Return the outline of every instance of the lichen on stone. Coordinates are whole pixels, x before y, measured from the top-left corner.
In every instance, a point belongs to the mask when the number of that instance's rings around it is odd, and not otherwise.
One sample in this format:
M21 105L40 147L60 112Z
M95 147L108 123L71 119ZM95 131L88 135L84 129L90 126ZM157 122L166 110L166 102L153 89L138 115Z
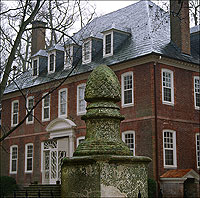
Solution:
M89 103L87 107L87 114L81 117L86 123L86 138L84 142L80 144L74 153L74 156L102 155L131 155L130 151L126 144L121 140L120 135L120 122L125 118L119 113L120 107L115 103L121 100L121 93L120 84L117 77L113 71L109 67L104 65L100 65L91 73L88 80L86 85L85 96L85 100Z

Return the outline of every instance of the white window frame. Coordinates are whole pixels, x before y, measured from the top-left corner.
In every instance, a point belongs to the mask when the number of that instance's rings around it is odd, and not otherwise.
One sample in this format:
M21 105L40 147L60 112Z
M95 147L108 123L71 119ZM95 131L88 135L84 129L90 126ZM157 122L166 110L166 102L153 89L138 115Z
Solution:
M199 80L200 82L200 77L198 76L194 76L194 100L195 108L196 110L200 110L200 106L197 106L196 103L196 94L200 94L200 86L199 88L199 92L196 92L195 85L195 80ZM199 97L200 97L200 96L199 95Z
M134 79L133 72L125 72L127 73L123 73L121 76L121 89L122 95L121 93L122 97L122 101L121 99L122 102L122 106L123 108L126 107L133 106L134 104ZM124 92L127 90L124 90L124 79L127 75L128 76L131 75L132 77L132 89L129 90L132 90L132 102L130 103L125 104L124 101L125 103L124 98Z
M44 107L44 102L45 98L42 99L42 120L43 122L51 120L50 119L50 114L51 100L51 96L49 93L49 105L48 107ZM49 118L45 118L44 120L44 108L48 108L49 107ZM43 96L47 94L48 93L44 93Z
M106 57L108 57L113 55L113 31L109 31L105 33L104 32L103 41L103 55L104 59ZM108 35L111 34L111 52L108 54L106 54L106 36Z
M200 133L197 133L196 135L196 156L197 164L197 168L200 169L200 137ZM199 137L199 139L197 139L198 135ZM198 152L199 154L199 159L198 156ZM199 145L197 145L197 141L198 143Z
M32 74L33 76L37 76L39 75L39 57L36 57L32 59ZM37 61L37 74L35 75L34 74L34 61Z
M32 173L33 171L33 166L34 152L34 148L33 143L29 143L25 145L25 173ZM27 170L27 161L28 159L32 159L32 170ZM28 146L32 146L33 150L32 148L32 157L29 157L27 156L28 152Z
M18 145L12 145L10 148L10 174L17 174L18 166ZM13 148L17 148L17 158L13 159L12 156L13 152ZM12 171L12 161L15 160L16 160L16 171Z
M173 71L172 71L168 69L162 69L162 103L168 105L172 105L173 107L174 103L174 78ZM167 101L164 100L164 93L163 78L163 73L166 72L171 74L171 102ZM168 86L167 88L169 88Z
M77 138L76 141L76 147L78 147L80 143L80 140L85 140L85 136L81 136Z
M28 113L29 107L29 100L33 99L33 107L34 105L34 96L29 96L27 99L27 104L26 102L27 107L25 108L27 108L26 112ZM31 114L32 116L32 121L29 121L28 118L27 116L26 123L27 124L33 124L34 122L34 109L33 109Z
M90 39L88 39L83 42L82 51L82 64L87 64L91 62L92 58L92 40ZM85 52L84 54L85 50L85 44L88 43L89 43L89 53L88 51L89 55L89 57L86 61L85 58Z
M133 156L135 156L135 131L129 130L131 131L126 131L122 132L122 140L125 144L126 143L125 140L125 135L129 134L133 134L133 144L134 148L133 149L129 148L132 153L133 151ZM128 145L127 144L127 146L128 146Z
M54 73L55 72L56 62L56 50L52 50L54 51L49 52L48 57L48 73L51 74L49 73ZM50 57L53 53L54 57L54 60L53 71L50 71Z
M70 45L66 47L65 54L65 60L64 58L65 62L64 65L64 69L71 68L73 63L73 48L74 50L73 45Z
M85 100L84 99L85 103L85 110L83 111L79 111L80 100L79 96L80 98L79 92L79 88L84 87L86 88L86 84L84 83L80 84L77 86L77 115L82 115L86 113L86 108L87 104Z
M11 125L12 127L16 126L19 122L19 100L16 100L12 101L11 115ZM14 104L17 103L18 103L18 112L16 113L14 113ZM13 123L14 120L13 119L14 114L17 114L17 123Z
M67 97L68 99L68 92L67 88L63 88L64 89L60 89L58 92L58 117L67 117L67 113L68 107L67 109L68 102ZM61 108L61 100L60 93L64 91L66 91L66 104L65 102L66 113L61 115L61 110L60 112Z
M176 168L177 168L177 160L176 145L176 131L166 129L164 130L163 131L163 158L164 168L170 168L168 169L173 168L171 169ZM165 144L164 137L165 132L169 132L172 133L173 137L173 148L165 148ZM166 165L165 158L165 150L172 150L173 152L173 165Z

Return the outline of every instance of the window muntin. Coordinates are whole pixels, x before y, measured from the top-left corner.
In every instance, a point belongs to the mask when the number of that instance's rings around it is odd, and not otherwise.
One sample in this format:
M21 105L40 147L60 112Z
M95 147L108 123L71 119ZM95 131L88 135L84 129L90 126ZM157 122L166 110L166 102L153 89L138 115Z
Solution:
M113 32L109 32L105 34L104 35L104 36L103 45L104 43L103 48L103 57L105 57L113 55Z
M38 74L38 69L39 71L38 67L39 68L38 66L39 62L39 58L35 58L37 59L33 59L33 67L32 65L33 69L33 76L37 76Z
M85 94L85 90L86 84L82 84L78 86L77 87L77 114L80 115L86 113L86 101L84 99Z
M134 157L135 155L135 132L133 131L125 131L127 132L123 132L122 135L122 140L126 143L133 155Z
M66 46L65 57L65 68L67 68L72 67L73 59L73 46L68 46L67 48Z
M122 107L124 107L129 106L134 104L133 91L133 72L129 72L122 75Z
M197 168L200 168L200 133L199 133L197 134L196 135L196 154L197 164Z
M58 109L58 113L59 117L65 116L66 118L67 114L67 90L66 88L64 89L59 90L59 98L58 102L59 100Z
M50 120L50 95L47 95L42 101L42 121L46 121ZM44 94L45 95L48 93Z
M19 102L20 101L16 100L12 102L12 107L11 122L11 126L16 126L18 124L19 110Z
M196 76L194 78L194 97L195 105L195 109L200 109L200 77Z
M162 100L164 104L174 104L174 93L173 76L173 72L171 71L166 69L162 69Z
M175 167L177 166L176 157L176 132L174 131L168 130L164 130L163 133L163 144L164 160L164 167L166 168Z
M51 73L55 72L55 64L56 60L55 62L56 56L56 51L51 52L48 56L48 73Z
M29 111L33 108L34 104L34 98L35 97L31 96L27 98L27 110ZM34 111L33 109L31 113L28 117L26 121L28 123L26 124L33 123L34 119Z
M10 147L10 173L15 173L15 174L17 173L18 159L18 146L16 145L14 145Z
M81 136L77 138L77 142L76 143L77 147L79 147L77 146L85 140L85 136Z
M106 38L105 43L105 54L110 54L111 52L111 34L109 34L105 36L105 40Z
M83 52L82 50L83 54L83 64L85 64L91 62L91 40L88 40L84 42L83 45Z
M33 170L33 144L31 143L27 144L25 146L25 172L32 172Z

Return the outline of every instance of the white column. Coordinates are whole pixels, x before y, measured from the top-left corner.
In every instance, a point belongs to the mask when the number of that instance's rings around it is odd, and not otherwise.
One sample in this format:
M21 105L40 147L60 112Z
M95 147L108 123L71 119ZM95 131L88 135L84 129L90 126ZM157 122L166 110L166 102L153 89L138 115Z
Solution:
M74 152L74 141L75 137L72 133L69 137L69 157L72 157Z

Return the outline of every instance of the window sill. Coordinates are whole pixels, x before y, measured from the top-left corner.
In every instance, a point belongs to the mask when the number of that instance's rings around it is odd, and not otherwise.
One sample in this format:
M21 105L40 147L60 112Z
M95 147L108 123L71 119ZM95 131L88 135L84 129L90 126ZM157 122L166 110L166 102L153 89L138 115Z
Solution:
M177 169L177 166L172 166L174 165L168 166L166 166L165 164L164 169Z
M167 101L162 101L162 104L172 106L174 106L174 103L166 102Z
M195 110L200 110L200 107L195 106Z
M17 174L17 172L10 172L10 174Z
M42 119L42 122L45 122L50 121L50 117L49 119Z
M86 113L86 111L82 112L77 112L77 116L85 115Z
M103 58L109 57L113 55L113 53L108 53L110 54L105 54L104 53Z
M122 108L131 107L135 106L134 105L133 103L129 104L122 104Z
M25 174L29 174L33 173L33 171L25 171Z
M26 122L27 125L34 124L34 121L30 121L32 122Z

